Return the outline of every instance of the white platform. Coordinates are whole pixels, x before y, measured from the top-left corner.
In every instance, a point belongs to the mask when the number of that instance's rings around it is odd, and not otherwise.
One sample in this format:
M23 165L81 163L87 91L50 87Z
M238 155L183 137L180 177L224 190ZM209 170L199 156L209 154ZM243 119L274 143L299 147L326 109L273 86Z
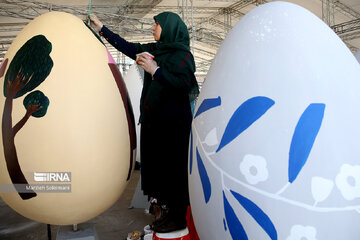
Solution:
M73 226L61 226L58 231L56 238L56 240L99 240L95 228L93 224L87 223L82 223L84 224L80 224L77 226L78 230L77 231L73 231Z

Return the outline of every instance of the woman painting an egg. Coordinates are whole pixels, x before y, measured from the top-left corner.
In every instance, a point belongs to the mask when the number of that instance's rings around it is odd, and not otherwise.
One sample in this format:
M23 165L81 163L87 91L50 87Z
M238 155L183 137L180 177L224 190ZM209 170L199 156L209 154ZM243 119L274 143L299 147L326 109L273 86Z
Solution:
M199 92L197 82L194 75L195 69L194 58L190 51L188 30L185 24L177 14L170 12L163 12L154 17L155 23L152 29L155 42L146 44L130 43L111 31L94 15L90 17L92 27L96 30L111 44L120 51L136 61L139 66L145 70L144 83L140 102L141 144L141 183L144 194L157 199L158 205L166 205L166 209L162 209L163 214L153 222L152 227L155 232L169 232L186 228L186 211L189 204L187 173L188 148L192 117L190 102L195 99Z

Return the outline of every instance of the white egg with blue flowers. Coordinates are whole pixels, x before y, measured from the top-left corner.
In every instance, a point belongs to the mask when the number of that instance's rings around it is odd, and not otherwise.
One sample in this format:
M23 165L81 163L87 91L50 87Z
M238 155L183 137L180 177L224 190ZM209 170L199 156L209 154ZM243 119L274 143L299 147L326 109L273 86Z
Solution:
M189 155L189 177L190 199L194 220L200 239L283 239L290 240L341 239L354 240L360 237L360 179L359 142L357 138L360 134L360 67L353 55L337 35L320 19L300 6L284 2L273 2L259 6L244 16L230 32L218 51L207 76L198 100L192 126Z

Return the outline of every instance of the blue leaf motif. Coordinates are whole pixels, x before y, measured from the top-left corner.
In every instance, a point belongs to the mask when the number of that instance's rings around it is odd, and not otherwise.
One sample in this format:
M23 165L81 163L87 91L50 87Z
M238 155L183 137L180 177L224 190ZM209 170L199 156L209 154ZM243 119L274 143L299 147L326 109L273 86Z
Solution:
M276 240L277 238L277 232L275 228L275 227L270 219L258 206L248 199L235 192L231 190L231 192L233 195L244 208L256 221L264 230L269 236L272 240Z
M203 189L204 197L205 197L205 201L207 204L211 196L211 185L210 180L208 176L207 172L200 155L197 148L196 147L196 151L198 168L199 173Z
M194 119L199 115L204 112L210 109L218 106L221 105L221 100L220 95L218 98L204 99L200 106L199 107L194 117Z
M228 228L232 237L232 239L239 240L247 240L248 238L246 233L242 225L236 215L233 209L227 199L224 192L223 191L224 208L226 221L228 226Z
M192 172L193 158L193 136L192 131L191 129L190 136L190 149L189 164L189 168L190 176Z
M289 182L291 183L295 180L306 162L310 153L315 140L322 123L323 118L325 109L325 104L319 103L311 103L306 109L300 118L295 129L291 143L289 154L289 170L288 168Z
M264 114L275 102L271 99L266 97L259 96L255 97L249 99L239 106L230 119L227 125L223 135L219 146L216 152L220 151L222 148L232 141L245 130Z

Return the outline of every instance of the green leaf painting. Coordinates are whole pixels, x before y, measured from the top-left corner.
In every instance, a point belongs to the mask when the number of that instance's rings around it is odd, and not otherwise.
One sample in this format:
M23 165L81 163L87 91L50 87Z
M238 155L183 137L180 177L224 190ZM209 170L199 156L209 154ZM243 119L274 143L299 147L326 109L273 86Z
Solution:
M9 82L12 83L15 81L19 80L22 87L16 94L14 98L20 97L26 93L31 91L41 84L45 80L49 74L53 66L53 62L49 54L52 49L52 44L47 40L45 36L41 35L37 35L32 38L25 43L18 51L11 62L8 70L5 76L4 85L4 94L7 98L7 86Z

